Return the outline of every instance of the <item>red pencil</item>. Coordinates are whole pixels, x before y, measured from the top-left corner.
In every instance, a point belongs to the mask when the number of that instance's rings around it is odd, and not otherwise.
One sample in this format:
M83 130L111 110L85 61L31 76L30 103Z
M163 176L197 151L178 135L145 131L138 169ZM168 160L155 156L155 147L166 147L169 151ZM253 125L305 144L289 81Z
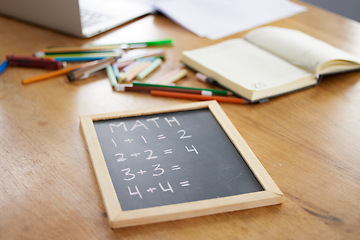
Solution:
M65 63L48 58L30 57L26 56L12 55L7 55L7 59L9 63L10 66L30 67L37 68L42 68L54 70L62 68L65 64Z
M217 100L218 102L237 103L243 104L245 103L249 103L248 101L241 98L232 97L214 96L209 96L201 95L186 93L173 92L163 91L152 90L150 91L151 95L156 96L170 97L187 99L198 100Z

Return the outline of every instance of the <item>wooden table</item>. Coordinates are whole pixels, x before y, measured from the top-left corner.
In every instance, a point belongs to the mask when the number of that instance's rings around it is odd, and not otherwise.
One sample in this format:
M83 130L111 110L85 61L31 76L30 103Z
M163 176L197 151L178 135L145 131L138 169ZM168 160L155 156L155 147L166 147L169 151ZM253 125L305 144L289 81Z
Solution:
M230 119L284 194L283 203L279 205L181 220L113 230L109 226L100 192L87 149L79 128L79 116L83 115L140 109L192 102L184 100L156 97L140 93L120 93L112 90L105 74L74 83L69 83L64 76L28 85L22 85L21 80L44 72L44 70L11 67L0 75L0 239L359 239L360 233L360 71L327 77L316 87L273 99L267 103L250 105L220 104ZM0 16L0 55L3 60L6 54L29 55L50 45L74 45L92 42L116 42L139 41L172 37L175 41L174 47L166 47L167 62L151 77L156 77L181 66L179 59L182 51L220 42L200 38L180 27L163 16L148 16L91 39L86 40L74 38ZM360 57L360 24L308 5L307 12L276 22L271 25L298 29L354 54ZM184 86L211 87L197 81L190 71L188 76L177 83ZM226 38L243 37L244 32Z

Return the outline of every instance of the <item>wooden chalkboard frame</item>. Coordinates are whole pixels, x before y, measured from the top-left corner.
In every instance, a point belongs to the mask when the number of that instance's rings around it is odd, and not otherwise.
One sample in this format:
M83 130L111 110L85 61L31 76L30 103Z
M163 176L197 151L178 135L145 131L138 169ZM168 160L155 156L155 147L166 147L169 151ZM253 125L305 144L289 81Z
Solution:
M96 115L80 116L80 123L83 135L88 147L97 180L99 185L109 221L112 228L124 227L145 224L174 220L238 210L258 207L277 204L281 203L283 194L259 161L216 101L206 101L187 104L176 105L153 109L149 109L141 111L131 111L118 113L100 114ZM96 132L94 125L94 121L104 120L147 115L190 110L203 109L205 108L209 109L222 128L241 155L257 179L264 189L263 191L213 199L155 207L126 211L122 211L120 204L113 186Z

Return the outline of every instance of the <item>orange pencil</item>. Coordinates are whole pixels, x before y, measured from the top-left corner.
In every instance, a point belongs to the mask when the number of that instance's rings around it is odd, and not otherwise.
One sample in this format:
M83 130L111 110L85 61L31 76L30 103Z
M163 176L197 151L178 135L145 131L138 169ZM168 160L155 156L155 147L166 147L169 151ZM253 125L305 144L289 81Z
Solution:
M150 91L151 95L156 96L170 97L179 98L189 99L196 100L216 100L220 102L234 103L238 103L242 104L245 103L249 103L248 101L241 98L232 97L212 96L199 95L195 94L185 93L174 92L164 91L152 90Z
M57 70L41 75L29 78L22 80L23 85L24 84L27 84L39 81L48 79L54 77L66 74L74 70L84 67L92 65L98 62L99 61L91 61L93 62L89 62L71 67L61 69Z

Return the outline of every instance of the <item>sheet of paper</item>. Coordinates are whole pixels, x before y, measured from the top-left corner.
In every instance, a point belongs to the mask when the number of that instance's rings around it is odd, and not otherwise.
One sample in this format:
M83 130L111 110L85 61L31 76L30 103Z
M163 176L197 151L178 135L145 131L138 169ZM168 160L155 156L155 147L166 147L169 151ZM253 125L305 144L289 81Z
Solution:
M154 5L155 9L159 11L180 25L192 32L201 37L206 37L214 40L275 21L306 11L305 7L293 3L287 0L203 0L155 0Z

